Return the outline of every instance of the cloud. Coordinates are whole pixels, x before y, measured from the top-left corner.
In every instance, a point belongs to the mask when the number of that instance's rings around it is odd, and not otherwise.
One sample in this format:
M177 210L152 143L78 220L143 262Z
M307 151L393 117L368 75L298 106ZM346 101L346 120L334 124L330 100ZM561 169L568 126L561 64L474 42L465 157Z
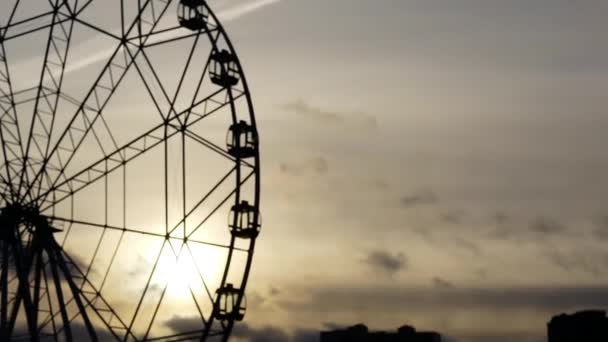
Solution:
M293 334L292 341L295 342L318 342L320 339L320 332L315 330L307 329L296 329Z
M64 71L65 75L77 72L99 62L107 60L111 57L118 46L119 42L115 41L111 44L105 43L102 37L108 38L102 35L98 35L72 48L83 53L77 55L81 56L78 60L70 61L67 65ZM226 22L238 19L248 14L252 13L270 5L278 3L283 0L257 0L253 1L249 1L221 11L216 14L221 22ZM183 36L183 32L176 31L163 37L164 40ZM18 89L27 88L35 85L36 80L27 80L27 83L19 84ZM26 60L23 65L31 68L37 59ZM120 35L121 29L118 27L109 31L115 35ZM124 52L122 47L119 47L118 57ZM155 42L155 38L150 38L149 43ZM85 53L90 50L92 53ZM32 70L37 70L37 67Z
M256 308L262 306L266 302L266 298L260 294L256 291L252 291L248 293L247 298L248 303L249 307L254 308Z
M282 173L294 176L298 176L311 173L319 175L323 175L327 173L329 168L327 159L323 157L317 157L299 162L291 163L284 162L280 164L280 170Z
M72 335L74 341L90 341L91 339L87 329L83 321L72 321L70 324ZM17 323L12 337L14 340L18 340L25 341L30 339L27 326L25 322L21 323ZM104 327L95 326L95 332L99 342L107 342L116 341L116 337ZM61 332L59 336L60 340L65 337Z
M175 333L188 331L192 331L199 330L204 328L203 322L200 317L196 316L187 317L177 316L177 314L163 324L170 329Z
M267 326L259 328L252 327L246 323L240 323L235 325L231 336L243 339L248 342L287 342L291 341L291 336L285 331L283 329L271 326Z
M232 337L238 338L248 342L319 342L320 334L318 330L297 328L291 333L281 328L269 325L257 328L246 323L240 323L235 325L232 335Z
M454 284L451 282L439 277L434 277L432 280L433 285L437 288L444 289L449 289L454 288Z
M466 218L467 214L464 210L451 210L453 211L446 212L442 214L440 214L440 218L443 222L457 225L462 223L465 218Z
M602 241L604 241L608 240L608 216L602 216L595 220L595 228L593 232L594 237Z
M449 342L485 342L489 341L496 342L511 342L515 341L520 342L546 342L546 333L543 332L535 333L518 332L506 333L498 332L496 333L490 333L468 334L458 336L458 338L446 337L442 338L442 341Z
M540 216L529 221L528 223L524 222L518 222L514 217L501 213L491 217L490 221L494 226L490 233L491 237L504 240L511 239L520 240L524 239L530 241L543 241L538 239L540 237L544 237L558 235L568 231L568 227L555 219L550 217Z
M229 8L218 13L219 18L224 21L229 21L234 20L253 12L261 9L267 6L275 4L282 0L257 0L255 1L249 1L245 3Z
M406 256L402 253L400 253L393 255L388 252L379 250L370 252L367 257L362 261L376 270L387 274L392 275L399 271L407 268L407 260Z
M420 205L425 205L434 204L438 202L438 198L434 192L430 190L420 190L418 192L401 197L400 202L403 208L409 208Z
M493 214L491 218L492 222L496 224L501 225L508 223L510 220L511 219L509 215L503 212L497 212Z
M608 254L602 250L598 251L590 250L580 250L567 252L563 252L556 250L549 250L546 254L550 261L555 265L571 275L574 273L583 274L597 277L604 273L608 268Z
M566 227L555 220L550 218L544 217L539 217L529 224L529 229L530 231L541 234L555 234L563 232L566 230Z
M547 312L551 314L567 311L574 311L586 308L608 307L608 287L578 286L580 287L533 287L457 288L441 289L436 287L430 288L400 288L396 287L344 288L311 289L311 298L306 301L290 301L286 300L279 302L285 310L317 314L322 312L326 315L354 312L364 310L372 316L376 314L403 315L415 312L432 312L440 309L444 315L454 311L461 312L477 310L488 310L494 312L504 312L504 310L529 310L535 312Z
M375 117L360 111L343 111L345 112L327 110L310 104L302 99L300 99L281 105L281 109L323 124L334 125L351 125L363 128L374 129L379 126Z

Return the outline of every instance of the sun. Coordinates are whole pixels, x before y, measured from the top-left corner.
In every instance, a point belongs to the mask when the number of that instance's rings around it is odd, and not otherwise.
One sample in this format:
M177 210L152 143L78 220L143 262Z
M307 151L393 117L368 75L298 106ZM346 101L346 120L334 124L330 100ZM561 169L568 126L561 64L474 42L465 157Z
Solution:
M151 284L160 289L166 289L166 294L174 299L190 300L193 294L198 295L205 293L207 288L213 288L212 285L216 283L221 275L219 266L221 257L208 248L203 248L194 244L180 242L179 244L173 243L170 249L167 245L163 250L151 278Z

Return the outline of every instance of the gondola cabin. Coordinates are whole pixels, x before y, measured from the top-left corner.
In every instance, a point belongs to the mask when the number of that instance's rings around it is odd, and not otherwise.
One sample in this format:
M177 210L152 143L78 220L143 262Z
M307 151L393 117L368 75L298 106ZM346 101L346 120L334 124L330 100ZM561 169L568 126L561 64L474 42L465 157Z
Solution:
M237 307L238 298L242 295L242 290L233 287L235 286L229 283L216 291L216 301L214 307L214 317L220 321L229 320L242 321L246 311L246 299L244 295L239 306Z
M209 14L206 7L204 0L180 0L178 7L178 20L181 26L194 31L198 31L206 28Z
M249 239L253 239L257 237L261 228L261 221L259 213L253 205L250 205L246 200L232 206L229 217L229 227L232 234L238 238Z
M227 146L227 152L234 157L242 159L250 158L255 156L257 148L257 133L253 127L244 121L239 121L239 122L231 125L228 131L226 140Z
M239 70L234 55L225 49L218 52L217 51L212 54L210 58L210 80L215 84L226 88L234 86L239 83Z

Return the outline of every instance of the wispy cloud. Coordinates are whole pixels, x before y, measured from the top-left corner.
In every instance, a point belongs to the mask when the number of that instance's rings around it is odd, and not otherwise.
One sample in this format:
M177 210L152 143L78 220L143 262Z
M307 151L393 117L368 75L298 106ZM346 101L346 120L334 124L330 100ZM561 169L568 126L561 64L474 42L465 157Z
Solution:
M302 99L298 99L284 104L280 106L281 109L309 119L314 120L322 124L341 125L347 124L370 129L374 129L378 127L378 123L375 117L367 113L360 111L334 111L325 109L314 105Z
M224 10L218 13L218 16L221 20L228 21L234 20L253 12L261 9L270 5L278 3L283 0L257 0L255 1L250 1Z

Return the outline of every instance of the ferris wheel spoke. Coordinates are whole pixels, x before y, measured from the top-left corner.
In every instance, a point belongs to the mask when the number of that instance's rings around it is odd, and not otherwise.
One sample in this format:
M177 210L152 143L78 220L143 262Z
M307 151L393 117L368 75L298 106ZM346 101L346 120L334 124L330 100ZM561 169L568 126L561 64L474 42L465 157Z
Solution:
M34 177L32 182L36 182L47 164L52 164L60 160L59 151L69 151L63 164L64 171L71 162L95 123L96 123L113 94L131 66L133 61L126 58L119 57L120 52L127 53L128 47L123 44L119 44L116 48L77 110L62 133L45 159L40 171ZM135 28L149 32L154 29L167 9L169 2L161 0L146 0L126 34L129 35ZM163 3L161 11L157 13L153 6L155 2ZM60 178L59 174L49 188L53 188ZM140 46L137 50L135 57L144 48ZM89 111L85 108L94 108Z
M170 341L172 342L185 341L189 341L198 340L201 336L203 329L199 330L196 330L169 335L161 337L151 338L146 339L146 341L153 342L166 342Z
M0 29L4 36L4 40L8 41L25 36L26 35L50 28L53 24L48 22L49 17L53 17L54 11L50 9L49 11L30 17L30 18L14 22ZM71 20L69 18L66 18L59 20L63 22Z
M4 41L0 41L0 117L0 135L2 146L2 153L4 157L4 163L3 167L6 172L6 178L11 189L12 195L16 194L15 184L13 182L19 173L23 159L23 148L21 140L21 133L18 120L13 88L8 65L8 60ZM18 0L9 18L8 23L10 24L19 3ZM3 33L0 33L1 38Z
M67 61L74 24L73 20L66 22L56 22L61 18L60 10L68 6L67 1L55 0L53 17L48 39L41 73L37 90L37 95L34 107L33 114L26 146L24 159L33 158L39 160L47 160L63 81L65 68ZM50 178L44 176L53 170L45 167L43 162L39 172L44 174L37 178L37 185L29 184L31 190L34 186L39 193L43 188L43 183ZM24 167L20 184L21 189L25 174L29 171ZM36 147L34 151L30 150L33 142ZM50 188L50 182L45 185Z
M244 165L251 168L255 168L252 164L243 159L238 160L233 156L225 149L224 149L205 138L194 132L190 130L186 130L185 134L194 141L198 143L219 155L230 160L230 161Z
M205 118L219 111L230 104L226 101L223 95L226 90L220 89L207 97L197 102L191 107L171 117L167 123L162 123L154 127L139 137L138 137L85 168L58 184L53 185L50 189L35 199L34 202L44 202L41 211L44 211L70 197L109 174L122 167L127 166L129 162L158 146L165 141L180 133L180 126L173 126L174 121L181 117L191 114L195 115L195 118L187 122L186 128L196 124ZM192 109L200 107L203 108L203 112L194 114ZM57 199L49 199L49 195L53 193L59 194ZM164 131L166 126L172 129L165 137ZM59 173L65 175L65 168Z
M134 325L138 315L143 303L145 297L152 281L152 279L161 258L164 249L167 245L167 240L165 240L161 246L158 254L154 262L146 283L139 299L133 315L129 324L127 331L132 331ZM123 342L127 342L127 336L124 337Z
M0 25L0 37L2 37L5 35L5 31L7 27L8 27L12 24L14 16L19 5L21 0L16 0L14 5L13 5L11 10L6 12L10 13L6 21L7 22L1 22Z
M80 220L66 218L54 216L43 216L52 221L57 221L72 224L76 224L86 226L93 229L105 229L138 235L142 235L159 238L165 240L169 239L170 240L184 242L185 238L184 237L174 236L147 231L143 229L136 229L117 226ZM188 238L186 241L202 245L228 249L232 246L228 245ZM247 251L246 249L242 249L242 251Z
M201 271L197 263L194 263L195 269L197 274L203 285L205 289L205 291L212 304L214 301L212 293L209 288L206 281L205 281ZM189 245L185 245L191 257L194 259L194 255Z
M230 198L236 194L240 187L244 185L254 174L255 176L255 170L252 170L246 177L240 181L238 186L225 197L207 216L186 236L189 238L209 220Z
M211 25L204 30L191 33L183 33L183 27L179 25L177 26L161 30L143 36L146 37L151 37L150 41L144 44L144 48L149 48L160 45L175 42L181 40L199 36L204 33L213 33L218 31L218 28ZM137 39L140 37L130 38L133 39Z
M142 68L136 60L136 55L132 53L127 49L131 59L133 60L133 64L149 96L150 101L151 100L155 107L162 120L166 120L172 112L173 110L172 106L166 111L163 110L156 95L152 92L152 86L149 82L144 76ZM161 91L163 96L167 102L169 102L168 97L164 88L160 82L158 80L154 83ZM147 66L151 71L151 73L155 75L154 69L148 62ZM140 55L145 56L147 55L142 51ZM148 61L146 57L144 60Z
M213 186L188 212L184 214L182 219L175 225L173 227L169 232L172 233L174 232L199 208L227 179L236 172L237 167L234 167Z
M107 30L96 25L94 25L88 22L77 17L76 18L75 16L74 21L91 29L101 34L120 42L122 39L120 36Z
M83 283L84 287L85 283L89 290L86 290L75 288L74 297L81 295L87 305L92 308L96 315L113 335L118 338L119 334L116 330L119 330L124 332L126 338L130 337L137 341L137 339L127 327L125 323L116 311L104 297L100 290L86 277L78 265L59 245L55 244L59 258L61 258L70 264ZM106 312L111 314L110 320L101 313ZM70 272L67 267L65 271Z

